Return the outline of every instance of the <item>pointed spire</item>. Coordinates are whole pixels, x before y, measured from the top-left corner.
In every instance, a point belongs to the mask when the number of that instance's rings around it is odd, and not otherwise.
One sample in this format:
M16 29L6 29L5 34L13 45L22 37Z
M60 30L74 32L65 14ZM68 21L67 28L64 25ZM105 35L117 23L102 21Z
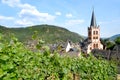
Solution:
M96 21L96 19L94 13L94 8L92 14L91 22L90 26L95 27L97 26Z

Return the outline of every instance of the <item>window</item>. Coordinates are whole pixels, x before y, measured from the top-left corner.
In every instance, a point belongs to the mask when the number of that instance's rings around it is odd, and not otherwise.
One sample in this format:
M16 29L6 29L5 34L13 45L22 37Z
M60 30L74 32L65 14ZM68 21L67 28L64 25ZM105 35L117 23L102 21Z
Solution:
M91 37L88 38L91 39Z
M94 36L95 35L95 31L93 31Z
M89 30L89 35L91 35L91 32Z
M95 46L95 43L93 47L95 48L96 44Z
M98 33L98 31L96 31L96 36Z
M96 44L96 48L98 48L98 44Z
M98 37L95 38L98 39Z

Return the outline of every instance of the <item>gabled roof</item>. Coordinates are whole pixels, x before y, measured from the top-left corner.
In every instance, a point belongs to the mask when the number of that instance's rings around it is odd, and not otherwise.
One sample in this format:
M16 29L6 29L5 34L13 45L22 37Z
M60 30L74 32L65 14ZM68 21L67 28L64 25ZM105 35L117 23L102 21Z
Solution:
M96 21L95 15L94 14L94 10L93 10L91 19L91 23L90 26L92 27L96 27L97 26Z

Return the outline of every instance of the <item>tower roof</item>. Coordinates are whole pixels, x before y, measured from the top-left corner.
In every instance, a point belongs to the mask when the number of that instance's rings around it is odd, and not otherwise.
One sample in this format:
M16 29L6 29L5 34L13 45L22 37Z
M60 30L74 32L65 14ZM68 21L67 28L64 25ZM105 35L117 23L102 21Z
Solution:
M91 19L91 23L90 26L95 27L97 26L96 21L95 15L94 14L94 10L93 10Z

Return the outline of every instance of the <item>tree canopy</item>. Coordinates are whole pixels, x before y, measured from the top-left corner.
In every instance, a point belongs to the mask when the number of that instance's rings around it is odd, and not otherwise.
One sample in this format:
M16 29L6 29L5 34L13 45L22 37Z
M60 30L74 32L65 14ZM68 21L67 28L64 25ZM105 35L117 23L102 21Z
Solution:
M118 37L115 39L115 43L118 45L120 45L120 37Z

